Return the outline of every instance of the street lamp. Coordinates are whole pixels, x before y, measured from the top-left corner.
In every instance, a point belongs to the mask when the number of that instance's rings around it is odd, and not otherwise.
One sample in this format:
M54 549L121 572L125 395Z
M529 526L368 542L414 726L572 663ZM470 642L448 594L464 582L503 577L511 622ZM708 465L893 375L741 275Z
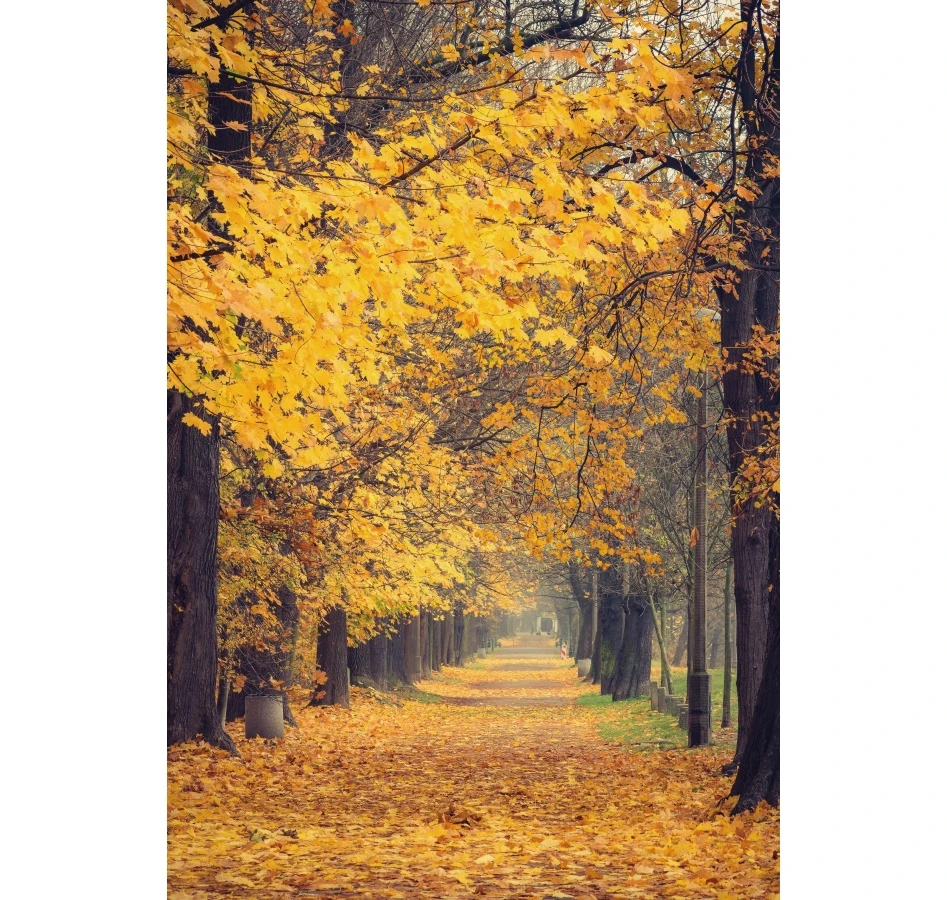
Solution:
M697 534L695 546L693 614L691 624L692 665L688 680L688 743L690 747L710 744L711 725L710 677L707 671L706 634L707 538L707 379L706 366L702 364L698 377L698 385L701 392L697 413L697 452L695 486L695 523ZM701 308L694 313L698 319L708 318L719 322L719 314L713 309Z

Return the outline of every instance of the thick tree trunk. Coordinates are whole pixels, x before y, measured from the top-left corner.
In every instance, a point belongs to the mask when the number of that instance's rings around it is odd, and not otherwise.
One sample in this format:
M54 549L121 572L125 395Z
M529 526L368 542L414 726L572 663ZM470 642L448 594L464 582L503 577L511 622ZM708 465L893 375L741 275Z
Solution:
M350 703L348 676L347 629L347 619L345 609L341 606L334 606L328 613L320 628L317 646L317 663L326 676L326 682L318 687L314 693L309 705L316 706L338 705L348 708Z
M217 543L219 508L219 423L205 413L193 399L175 390L167 390L167 644L168 675L167 706L167 744L192 740L199 734L209 743L236 753L235 745L221 725L216 705L217 663ZM205 436L197 428L184 424L182 417L190 412L211 423L211 432Z
M407 621L405 637L405 665L408 683L413 684L420 680L422 672L421 647L421 615L415 615Z
M454 655L455 628L453 611L448 610L445 616L445 637L443 651L443 660L445 665L451 666L455 664Z
M575 659L591 659L595 637L594 632L594 609L592 593L583 569L576 561L570 561L568 566L570 587L573 598L579 609L579 619L578 634L575 647Z
M717 292L721 310L721 342L727 361L722 381L727 425L732 510L735 522L732 534L733 577L736 620L738 731L735 765L742 760L747 744L766 659L769 632L771 540L775 534L772 508L741 497L737 478L746 460L755 458L766 440L766 426L776 423L779 414L778 359L765 359L762 367L746 349L756 346L761 335L778 335L779 318L780 216L780 181L772 162L779 157L779 33L763 58L758 57L759 38L755 16L758 2L741 4L741 18L745 25L734 85L747 135L745 173L755 184L758 194L736 202L736 220L743 233L743 264L735 273L739 279L735 294L719 286ZM757 92L761 67L766 68L766 94Z
M676 667L680 666L684 660L689 643L689 616L685 613L683 625L677 641L671 665Z
M600 589L602 596L602 616L601 629L602 635L600 653L600 669L599 673L602 695L613 693L621 651L625 621L622 578L619 565L613 565L600 574Z
M649 691L652 656L652 642L654 627L650 605L646 596L642 594L630 594L628 598L623 638L618 668L613 688L613 701L619 701L647 695Z
M432 620L431 613L426 610L422 610L420 617L421 668L422 678L430 678L432 667L431 641L432 637Z
M389 641L384 630L371 639L368 643L369 650L371 678L379 690L384 691L388 690L388 647Z
M454 654L453 665L458 666L462 665L463 659L463 652L466 627L466 617L461 606L458 604L454 612Z
M433 619L432 628L433 639L432 642L432 652L431 667L432 671L440 671L442 664L442 656L444 640L444 618Z
M403 620L398 624L398 628L391 636L388 643L388 660L390 677L397 682L409 685L412 681L407 653L409 620Z
M734 814L755 808L762 799L774 806L779 803L780 787L780 636L779 521L775 516L769 542L771 550L768 569L771 600L765 662L756 705L747 734L746 746L731 793L740 797L734 809Z
M596 590L595 593L594 607L595 615L595 633L593 642L592 663L589 674L584 681L594 684L600 684L601 680L601 668L602 624L603 615L602 610L602 602Z
M476 654L478 635L478 623L476 617L465 613L463 617L463 640L461 645L460 658L461 664Z
M369 646L367 642L348 648L347 657L349 671L352 683L354 684L357 677L370 680L374 683L371 668L371 659Z
M721 728L730 727L731 721L731 694L732 672L732 646L731 619L732 563L728 563L725 580L724 593L724 675Z
M167 481L168 503L167 515L168 657L167 733L169 744L190 740L200 733L206 742L236 754L235 745L222 727L215 701L217 674L217 548L219 505L219 463L220 421L205 412L195 399L175 390L167 390ZM237 80L222 71L219 80L208 89L208 116L211 127L206 146L212 158L241 168L249 159L252 122L252 84ZM197 428L183 424L182 417L191 412L212 426L206 437ZM227 121L245 124L242 130L224 126Z

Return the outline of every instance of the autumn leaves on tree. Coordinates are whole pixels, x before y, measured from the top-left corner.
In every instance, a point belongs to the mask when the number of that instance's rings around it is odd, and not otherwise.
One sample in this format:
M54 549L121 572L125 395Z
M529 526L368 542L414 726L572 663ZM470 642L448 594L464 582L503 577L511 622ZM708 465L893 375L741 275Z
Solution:
M673 488L666 461L687 444L700 371L721 388L727 443L712 496L722 536L730 529L735 596L739 725L736 790L742 807L779 799L779 522L778 497L779 29L776 3L509 3L259 0L215 6L200 0L168 0L168 742L203 740L234 750L222 722L241 713L241 698L306 683L314 704L348 704L348 672L384 688L389 678L406 681L474 652L479 629L494 616L517 610L535 575L527 559L560 567L582 610L579 653L600 645L600 683L619 700L646 691L667 572L687 562L670 509L687 510L688 487ZM594 614L587 585L597 570L599 610ZM695 311L719 309L720 329Z

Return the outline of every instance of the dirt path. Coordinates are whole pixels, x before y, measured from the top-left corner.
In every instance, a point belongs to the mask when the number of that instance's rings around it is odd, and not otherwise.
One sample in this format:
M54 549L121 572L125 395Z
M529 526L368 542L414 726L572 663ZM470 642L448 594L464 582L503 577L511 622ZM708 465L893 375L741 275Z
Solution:
M720 897L743 898L777 896L777 819L772 811L736 821L711 813L730 783L714 774L727 754L723 751L636 753L604 742L597 734L593 712L573 705L576 697L588 691L556 653L535 647L504 648L466 669L450 669L420 686L445 702L391 705L357 692L352 710L308 709L296 713L301 725L277 745L237 739L243 760L231 760L205 747L185 747L170 753L170 899L239 897L406 898L488 897L509 900L531 898Z

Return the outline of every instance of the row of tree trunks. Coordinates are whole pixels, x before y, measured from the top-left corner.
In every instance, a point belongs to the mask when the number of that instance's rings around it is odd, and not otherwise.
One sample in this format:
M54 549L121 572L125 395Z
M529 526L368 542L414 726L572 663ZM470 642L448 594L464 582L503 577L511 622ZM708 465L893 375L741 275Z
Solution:
M650 604L646 595L631 592L626 599L624 632L616 676L612 692L614 701L619 701L647 695L649 691L654 626Z

